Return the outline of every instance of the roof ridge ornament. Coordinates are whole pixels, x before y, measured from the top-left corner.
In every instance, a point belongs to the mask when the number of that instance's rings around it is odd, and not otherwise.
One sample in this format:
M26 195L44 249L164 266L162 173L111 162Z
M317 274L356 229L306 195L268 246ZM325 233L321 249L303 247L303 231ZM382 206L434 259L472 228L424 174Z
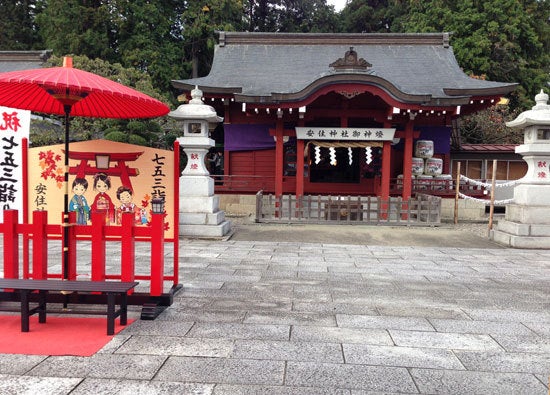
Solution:
M350 45L350 48L345 54L343 58L339 58L328 66L331 67L336 71L361 71L366 72L373 66L363 58L358 58L357 52Z

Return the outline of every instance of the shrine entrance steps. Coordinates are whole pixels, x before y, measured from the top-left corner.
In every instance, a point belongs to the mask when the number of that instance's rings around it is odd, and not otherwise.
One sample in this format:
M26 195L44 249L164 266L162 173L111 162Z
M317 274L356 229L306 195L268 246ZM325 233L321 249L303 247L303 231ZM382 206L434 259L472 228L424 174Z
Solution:
M262 191L256 193L256 222L301 223L365 224L380 225L405 225L436 226L441 223L441 197L423 194L422 193L405 200L400 197L392 197L384 200L379 197L367 196L342 196L308 195L301 196L289 195L276 196L271 194L264 195Z

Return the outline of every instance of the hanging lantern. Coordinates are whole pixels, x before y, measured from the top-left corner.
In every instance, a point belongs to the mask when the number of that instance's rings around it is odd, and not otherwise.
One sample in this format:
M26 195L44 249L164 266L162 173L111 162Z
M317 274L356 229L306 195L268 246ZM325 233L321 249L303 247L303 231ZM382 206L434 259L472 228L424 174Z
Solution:
M153 198L151 202L152 208L152 213L157 214L163 214L165 209L165 202L164 198Z

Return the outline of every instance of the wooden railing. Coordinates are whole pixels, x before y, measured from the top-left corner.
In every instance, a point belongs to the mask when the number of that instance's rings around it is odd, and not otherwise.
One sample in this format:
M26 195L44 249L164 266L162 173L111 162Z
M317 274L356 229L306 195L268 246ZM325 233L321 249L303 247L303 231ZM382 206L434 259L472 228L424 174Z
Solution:
M435 225L441 223L441 198L436 196L420 194L405 200L400 197L394 197L384 200L379 197L359 196L337 196L307 195L298 197L290 195L275 196L271 194L264 195L262 190L256 194L256 222L312 223L360 224L415 225Z

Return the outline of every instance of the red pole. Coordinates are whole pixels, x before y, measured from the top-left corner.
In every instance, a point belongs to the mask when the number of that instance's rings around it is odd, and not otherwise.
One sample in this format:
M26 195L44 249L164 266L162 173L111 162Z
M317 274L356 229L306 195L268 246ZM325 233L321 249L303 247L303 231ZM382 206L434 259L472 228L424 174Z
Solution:
M179 285L179 195L179 179L180 173L179 169L180 163L180 146L177 140L174 143L174 190L173 221L174 237L173 252L173 285ZM226 160L226 156L224 154L224 161Z
M105 265L106 267L106 250L105 221L105 213L97 212L91 213L92 227L92 234L91 267L91 281L104 281L106 272Z
M164 213L153 213L151 221L151 271L150 292L151 296L160 296L163 291L164 261Z
M134 218L133 213L122 213L121 246L121 281L133 282L135 278L135 247L134 224ZM135 291L132 289L129 293L131 294Z
M67 214L63 213L62 233L63 235L62 240L63 244L62 265L62 279L76 280L76 237L74 227L76 220L76 212L70 212Z
M296 167L297 165L296 174L296 194L297 200L304 195L304 155L304 151L305 147L304 140L300 139L297 142L297 160Z
M48 251L48 244L46 228L47 222L47 211L39 210L33 212L33 240L32 247L33 245L32 256L32 279L47 279Z
M22 208L23 210L22 215L22 219L24 224L29 224L29 208L28 199L29 195L28 178L28 139L23 137L21 146L22 154L22 189L23 197ZM29 237L27 233L23 233L23 277L28 279L29 275Z
M18 221L18 211L10 209L11 210L4 210L3 214L4 222L4 236L3 234L4 242L4 278L11 279L15 279L19 278L19 251L17 227Z
M403 189L402 194L403 200L408 200L412 193L412 166L413 144L413 128L414 122L410 121L406 123L405 132L405 142L403 156Z
M283 138L283 129L284 127L282 119L277 119L275 135L276 137L276 145L275 156L276 154L275 163L275 193L276 197L280 197L283 193L283 157L284 153Z

